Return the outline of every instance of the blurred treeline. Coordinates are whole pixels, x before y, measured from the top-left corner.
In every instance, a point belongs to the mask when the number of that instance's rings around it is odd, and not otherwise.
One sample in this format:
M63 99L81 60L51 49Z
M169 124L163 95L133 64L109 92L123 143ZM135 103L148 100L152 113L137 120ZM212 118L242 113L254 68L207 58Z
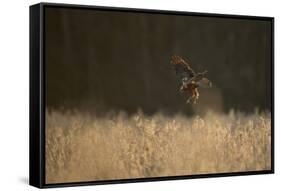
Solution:
M234 19L226 18L136 13L125 12L84 10L80 9L54 8L48 7L46 11L45 29L46 33L46 100L48 108L73 108L102 111L115 110L123 110L130 113L141 109L147 114L159 111L168 113L183 112L189 113L200 110L212 109L226 112L232 109L251 112L256 108L267 110L271 110L271 22L264 20ZM186 58L195 71L209 70L208 76L215 86L210 90L200 90L199 104L195 106L185 105L185 97L179 93L180 80L176 76L169 63L170 58L174 53Z

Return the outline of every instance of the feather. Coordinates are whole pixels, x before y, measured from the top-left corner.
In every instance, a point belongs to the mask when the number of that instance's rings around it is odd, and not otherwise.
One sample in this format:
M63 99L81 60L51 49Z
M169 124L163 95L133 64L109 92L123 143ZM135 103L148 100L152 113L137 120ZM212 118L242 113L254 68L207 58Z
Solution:
M199 87L205 88L209 88L212 87L212 83L210 82L211 81L206 78L202 78L198 83Z
M189 79L195 76L195 73L188 63L180 57L176 55L173 55L171 59L171 63L173 66L175 70L177 75L180 75L183 79L185 76L188 80Z

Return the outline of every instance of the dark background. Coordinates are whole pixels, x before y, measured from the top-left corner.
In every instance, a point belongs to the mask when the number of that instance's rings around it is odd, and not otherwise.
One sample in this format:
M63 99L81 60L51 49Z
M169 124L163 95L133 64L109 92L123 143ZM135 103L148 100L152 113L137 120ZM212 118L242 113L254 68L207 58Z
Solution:
M140 109L149 114L160 111L168 114L180 112L189 113L201 113L210 110L227 112L231 109L247 112L253 112L257 107L261 110L271 110L271 21L197 16L169 15L146 13L107 11L83 9L55 8L48 7L45 11L46 62L46 103L48 109L76 109L99 112L116 111L122 110L132 114ZM176 76L169 63L170 57L174 54L185 57L195 71L209 70L208 77L213 83L214 87L210 89L200 89L200 96L198 105L185 105L185 96L179 93L180 79Z

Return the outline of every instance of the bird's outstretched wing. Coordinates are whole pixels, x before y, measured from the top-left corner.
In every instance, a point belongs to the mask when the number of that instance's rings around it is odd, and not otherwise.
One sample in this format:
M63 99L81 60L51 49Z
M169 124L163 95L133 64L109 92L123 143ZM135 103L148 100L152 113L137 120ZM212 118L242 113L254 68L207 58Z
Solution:
M204 77L207 73L207 71L205 71L201 73L197 73L193 78L189 79L189 81L193 81L197 83L198 82L202 80L203 78L204 80Z
M212 83L210 82L211 81L206 78L203 78L199 81L198 82L199 87L208 88L212 87Z
M183 59L180 57L176 55L173 55L170 62L173 66L176 72L176 74L177 74L184 78L185 76L188 79L193 78L195 75L195 73L188 63Z

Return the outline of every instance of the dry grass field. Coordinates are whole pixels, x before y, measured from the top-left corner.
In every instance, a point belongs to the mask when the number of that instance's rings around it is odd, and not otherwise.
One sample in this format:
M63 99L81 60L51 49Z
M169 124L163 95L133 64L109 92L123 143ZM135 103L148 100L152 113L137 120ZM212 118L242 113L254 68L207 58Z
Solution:
M245 171L265 170L271 168L271 119L269 113L246 115L239 113L219 114L209 113L202 117L197 116L188 118L182 115L166 116L160 113L152 116L146 116L140 112L132 116L128 116L122 112L102 117L96 117L87 113L71 112L47 111L46 116L46 183L52 183L86 181L165 176Z

